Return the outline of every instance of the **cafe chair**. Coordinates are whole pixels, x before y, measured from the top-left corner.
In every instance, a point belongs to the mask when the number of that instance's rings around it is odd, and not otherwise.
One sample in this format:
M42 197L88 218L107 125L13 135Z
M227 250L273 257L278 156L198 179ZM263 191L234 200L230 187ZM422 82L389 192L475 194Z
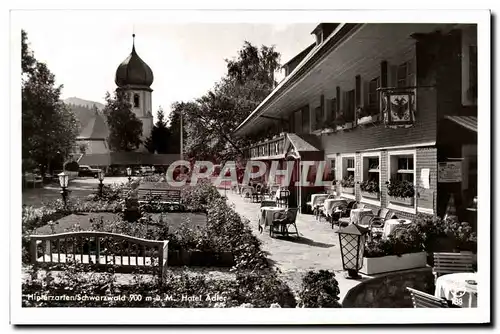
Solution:
M389 219L393 219L397 218L393 211L392 211L388 209L384 208L379 210L378 209L377 215L373 217L372 221L371 222L371 230L373 235L376 236L380 237L382 236L385 224L385 221Z
M270 226L270 237L274 237L277 234L288 237L290 235L295 235L299 238L299 233L296 224L296 220L298 208L287 208L285 212L275 212L273 216L273 220ZM290 232L289 227L294 226L294 231Z
M359 206L360 204L355 201L350 201L352 202L348 203L346 207L340 212L338 220L337 220L339 227L346 226L350 224L350 213L352 209L360 208Z
M465 272L474 272L473 265L474 260L472 252L456 253L444 253L441 252L437 253L433 253L434 262L432 271L435 277L435 281L440 276L444 274L458 273Z
M408 287L406 288L410 293L414 309L415 308L449 308L449 304L447 300L443 298L438 298L434 296L418 290Z
M288 200L290 195L290 191L288 190L280 189L278 193L277 202L278 206L280 207L284 207L288 206Z

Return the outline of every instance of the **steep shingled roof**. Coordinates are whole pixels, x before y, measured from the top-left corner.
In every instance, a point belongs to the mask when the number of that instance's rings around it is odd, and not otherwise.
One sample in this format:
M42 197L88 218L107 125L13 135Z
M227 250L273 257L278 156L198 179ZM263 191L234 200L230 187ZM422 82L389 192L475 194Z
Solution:
M77 139L94 140L106 139L109 134L109 130L106 122L103 117L100 113L96 112L94 116L88 123L77 138Z

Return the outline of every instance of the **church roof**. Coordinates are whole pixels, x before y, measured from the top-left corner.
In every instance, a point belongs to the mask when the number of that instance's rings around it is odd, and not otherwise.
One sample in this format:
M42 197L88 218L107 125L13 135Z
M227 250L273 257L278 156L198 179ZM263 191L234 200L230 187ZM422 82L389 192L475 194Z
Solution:
M154 80L153 73L151 69L138 55L135 49L135 44L133 44L132 53L117 67L115 78L115 82L118 87L121 87L129 85L136 86L143 86L150 87ZM135 39L135 34L133 36Z
M83 129L77 139L93 140L106 139L109 134L109 130L107 125L103 117L100 113L96 112L94 116Z

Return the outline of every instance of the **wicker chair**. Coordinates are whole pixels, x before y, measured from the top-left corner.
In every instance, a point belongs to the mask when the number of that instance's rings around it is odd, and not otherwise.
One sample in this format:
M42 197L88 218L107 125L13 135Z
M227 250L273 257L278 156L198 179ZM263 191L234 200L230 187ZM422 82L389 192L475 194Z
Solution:
M407 287L406 289L410 292L412 300L413 306L415 308L449 308L449 304L447 300L443 298L438 298L434 296L418 290L411 288Z
M350 224L350 213L352 209L360 208L364 208L364 204L360 204L355 201L351 201L353 202L348 203L346 209L342 211L339 217L338 222L339 227L344 226L346 226Z
M284 207L288 206L288 200L290 195L290 191L285 189L280 189L278 193L277 202L278 206L280 207Z
M273 219L272 223L270 227L270 237L275 237L273 236L277 234L282 235L287 237L292 234L299 237L299 233L296 224L296 220L298 208L287 208L285 212L278 212L274 213ZM294 232L290 232L289 229L290 226L293 226L295 230Z

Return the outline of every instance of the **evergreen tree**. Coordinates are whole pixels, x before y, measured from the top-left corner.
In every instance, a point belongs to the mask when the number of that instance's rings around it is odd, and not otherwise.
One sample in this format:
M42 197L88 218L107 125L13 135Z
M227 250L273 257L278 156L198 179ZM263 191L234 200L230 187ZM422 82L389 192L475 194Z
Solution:
M160 154L164 154L169 153L169 130L165 121L165 116L163 110L160 106L157 112L157 121L153 127L152 132L152 138L153 146L156 152Z
M127 94L122 89L117 89L113 97L108 92L106 95L106 105L103 111L106 118L110 133L108 139L108 143L111 150L117 152L122 151L129 152L138 149L141 143L142 129L142 123L131 110L131 105Z
M78 133L78 123L74 115L60 99L62 86L55 86L55 77L45 64L37 61L28 45L26 32L22 30L22 132L23 136L22 147L23 170L31 169L35 167L39 168L42 175L51 170L55 162L59 163L67 158L73 149Z
M144 141L144 145L148 152L154 154L155 152L155 147L153 139L153 133L151 133L151 134L148 138L147 136L145 143Z

